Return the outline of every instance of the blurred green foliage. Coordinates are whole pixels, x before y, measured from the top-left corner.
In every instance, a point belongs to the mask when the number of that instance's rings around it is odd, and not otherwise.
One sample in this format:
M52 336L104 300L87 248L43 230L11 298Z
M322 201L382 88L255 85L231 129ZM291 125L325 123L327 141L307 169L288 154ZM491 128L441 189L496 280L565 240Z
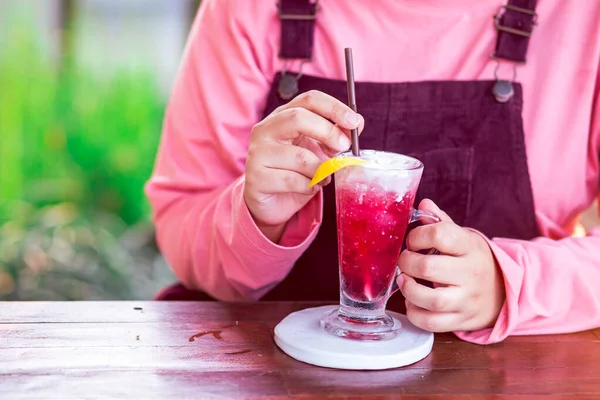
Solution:
M133 263L128 254L120 244L115 234L125 228L118 220L109 214L98 214L91 217L82 215L79 207L73 204L66 203L38 208L22 203L13 207L14 214L12 219L0 226L0 298L19 300L85 300L115 298L132 298L131 284Z
M47 299L128 298L133 297L131 277L135 267L121 239L129 231L150 223L150 209L142 188L151 173L160 134L164 103L149 71L117 72L109 79L96 77L78 65L69 54L65 54L60 63L56 63L46 55L37 41L33 24L22 20L23 16L7 19L13 23L0 24L0 37L4 38L0 55L0 299ZM145 246L153 246L146 238Z

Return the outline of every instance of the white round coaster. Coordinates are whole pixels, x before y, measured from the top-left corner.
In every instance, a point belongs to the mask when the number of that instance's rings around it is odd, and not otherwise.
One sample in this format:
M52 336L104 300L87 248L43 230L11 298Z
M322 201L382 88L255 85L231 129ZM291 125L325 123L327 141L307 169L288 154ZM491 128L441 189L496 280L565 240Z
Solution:
M323 367L354 370L379 370L395 368L412 364L424 358L431 352L434 339L433 333L421 330L413 325L404 315L388 311L389 315L402 325L400 332L395 338L381 341L358 341L339 337L331 334L322 329L319 322L322 315L336 308L336 306L325 306L306 309L292 313L285 318L274 328L274 340L280 349L293 358L306 363Z

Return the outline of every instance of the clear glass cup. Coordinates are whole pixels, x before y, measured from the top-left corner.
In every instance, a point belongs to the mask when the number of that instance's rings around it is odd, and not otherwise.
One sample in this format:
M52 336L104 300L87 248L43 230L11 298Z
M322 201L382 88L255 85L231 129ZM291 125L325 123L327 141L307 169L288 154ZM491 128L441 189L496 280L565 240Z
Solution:
M359 340L383 340L395 337L401 327L384 311L389 297L398 290L396 279L399 273L397 263L408 225L416 221L429 222L440 222L439 218L434 214L412 208L424 167L422 162L409 156L382 151L362 150L360 158L369 162L365 165L348 166L335 173L335 183L340 290L340 303L338 308L322 316L320 323L327 332L343 337ZM341 156L354 157L351 152L344 152Z

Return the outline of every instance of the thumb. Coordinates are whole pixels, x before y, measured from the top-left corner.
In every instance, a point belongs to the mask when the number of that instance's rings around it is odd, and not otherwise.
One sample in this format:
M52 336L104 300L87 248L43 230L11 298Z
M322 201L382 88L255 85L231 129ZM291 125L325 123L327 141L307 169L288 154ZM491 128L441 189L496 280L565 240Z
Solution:
M427 211L437 216L443 221L448 221L453 222L449 215L439 208L432 200L428 199L423 199L420 203L418 209L423 211Z

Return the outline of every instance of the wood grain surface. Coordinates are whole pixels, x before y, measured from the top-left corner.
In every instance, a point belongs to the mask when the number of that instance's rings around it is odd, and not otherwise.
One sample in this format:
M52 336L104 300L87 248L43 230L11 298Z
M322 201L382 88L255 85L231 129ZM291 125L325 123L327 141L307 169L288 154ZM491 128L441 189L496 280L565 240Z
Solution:
M396 398L419 399L600 399L600 330L549 336L512 337L497 345L481 346L461 341L451 334L437 334L431 355L419 362L403 368L384 371L348 371L319 368L296 361L280 351L273 342L273 327L290 312L322 303L274 303L240 304L177 302L0 302L0 399L96 399L129 398L158 399L245 399L262 398L279 399L298 398L389 399Z

